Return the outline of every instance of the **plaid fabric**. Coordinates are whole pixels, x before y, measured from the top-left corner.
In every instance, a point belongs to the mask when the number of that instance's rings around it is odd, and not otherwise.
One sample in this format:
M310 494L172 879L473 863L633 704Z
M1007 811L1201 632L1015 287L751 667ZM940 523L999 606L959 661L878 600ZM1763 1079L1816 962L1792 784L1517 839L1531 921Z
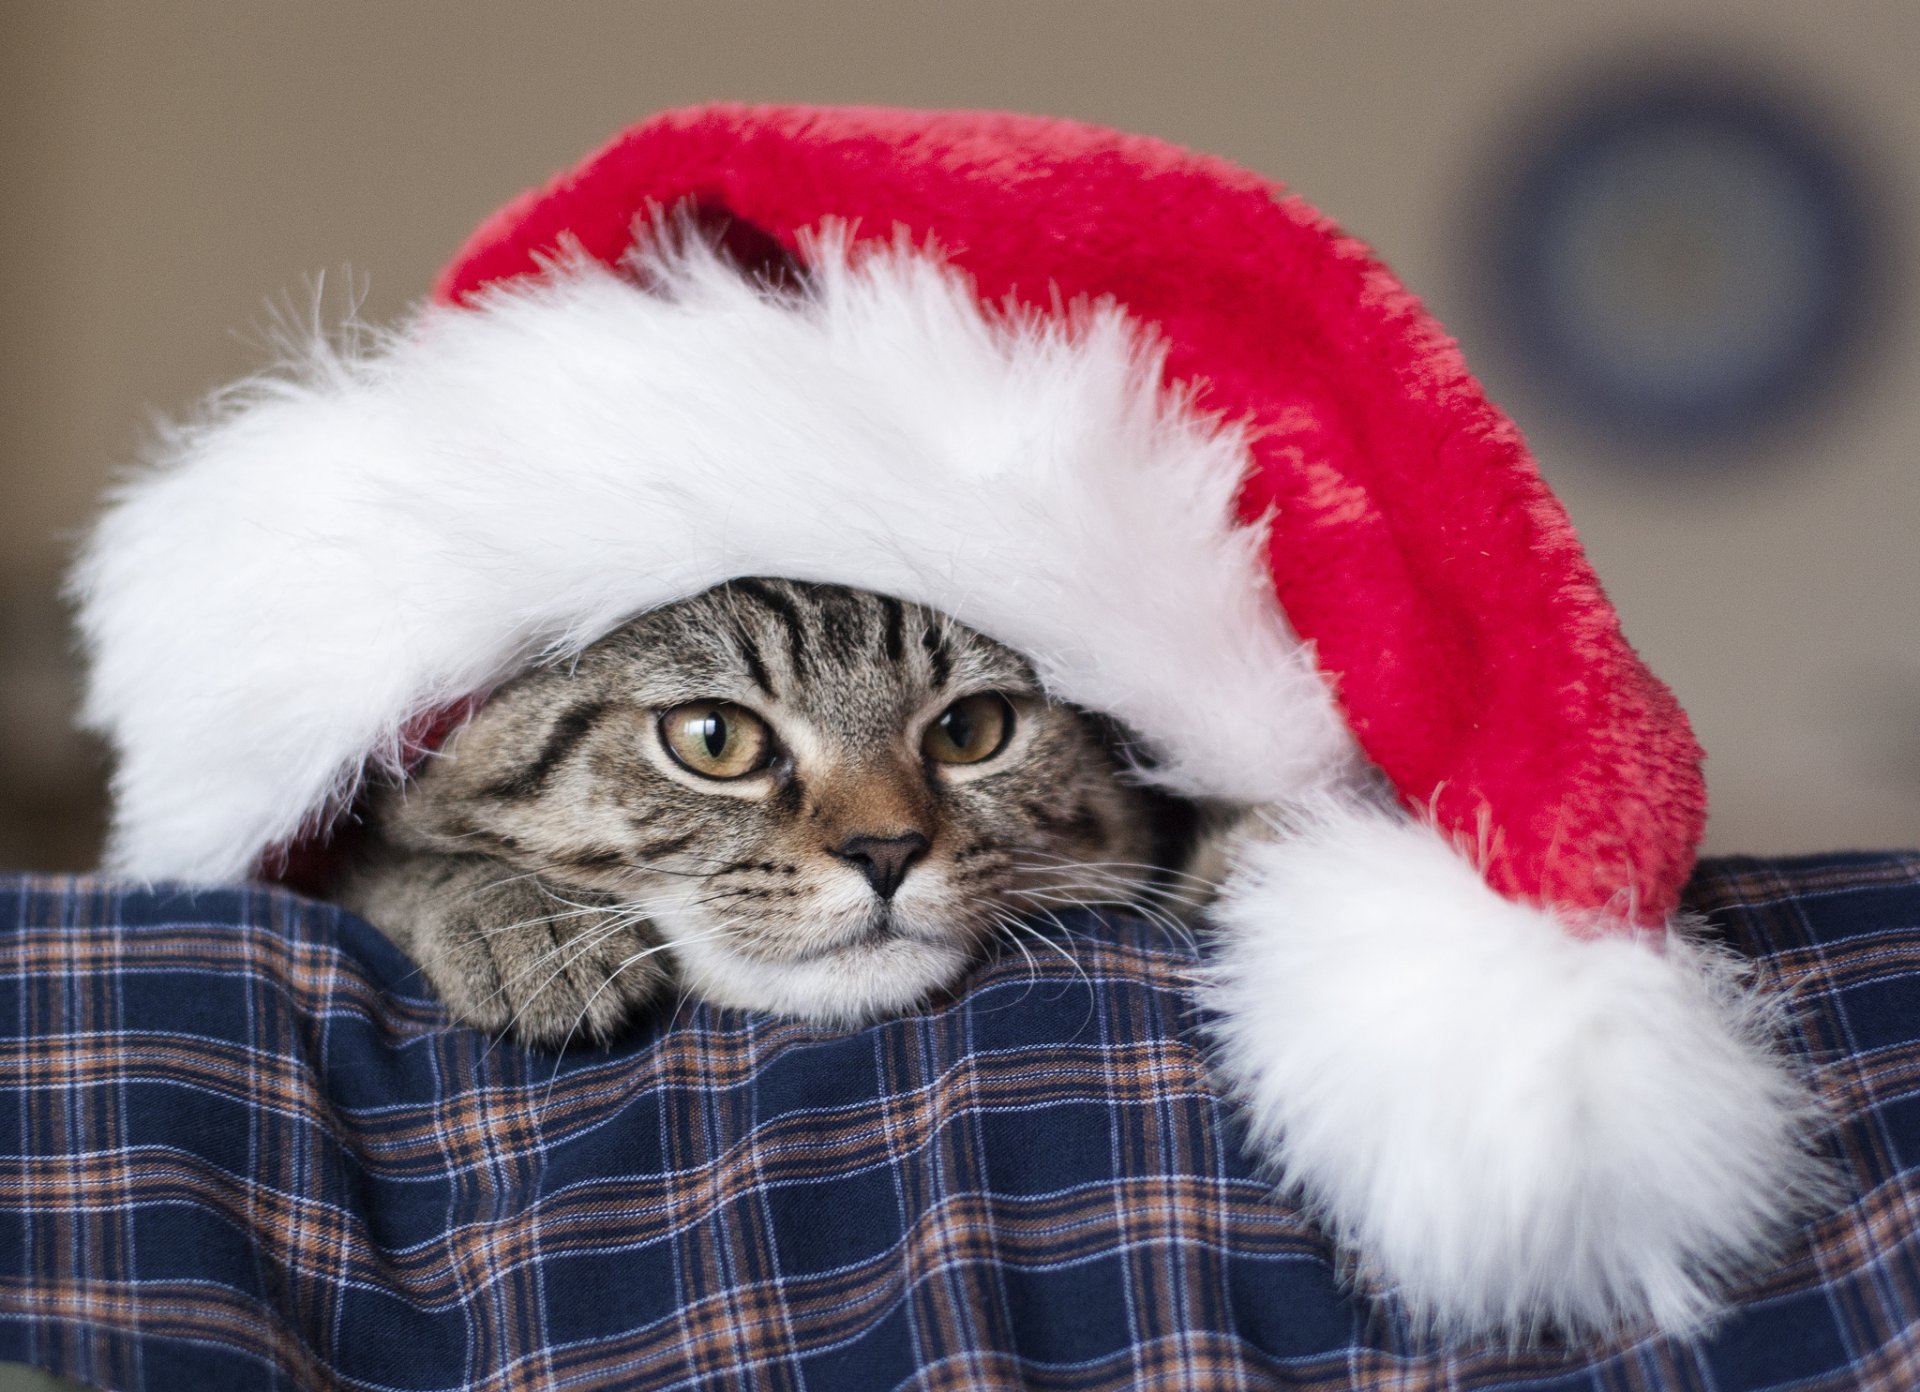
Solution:
M1207 1077L1178 988L1191 954L1138 922L1079 920L1060 951L983 966L960 998L916 1017L849 1034L697 1007L654 1023L611 1052L538 1057L448 1026L404 959L366 925L278 891L153 894L90 880L24 880L0 886L0 1353L110 1388L1054 1388L1812 1389L1920 1387L1920 856L1719 862L1702 870L1691 901L1801 995L1799 1036L1840 1119L1833 1141L1855 1196L1742 1294L1739 1309L1710 1339L1590 1350L1432 1355L1412 1342L1394 1313L1344 1297L1326 1244L1253 1175Z

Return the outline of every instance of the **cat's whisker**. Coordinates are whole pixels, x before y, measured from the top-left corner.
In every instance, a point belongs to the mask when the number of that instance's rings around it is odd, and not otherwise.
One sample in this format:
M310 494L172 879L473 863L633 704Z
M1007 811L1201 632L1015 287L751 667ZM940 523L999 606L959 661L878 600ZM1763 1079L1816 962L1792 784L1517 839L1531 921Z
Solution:
M525 1001L509 1023L509 1028L534 1001L578 961L621 931L637 926L646 921L642 916L614 916L609 922L584 933L557 940L553 946L526 963L520 965L483 999L490 1002L525 980L546 963L559 956L566 958Z
M505 1028L508 1032L525 1012L548 989L567 972L568 968L618 931L621 925L611 925L563 941L502 978L501 984L484 998L489 1003L531 976L545 963L564 954L564 960L520 1006L509 1020Z
M1200 949L1198 938L1189 924L1176 915L1149 905L1135 905L1135 911L1178 942L1190 953L1197 955Z
M1033 857L1040 862L1078 866L1133 869L1158 874L1168 874L1178 877L1184 873L1152 861L1111 859L1089 860L1028 846L1019 847L1019 853Z
M606 905L569 910L554 914L516 921L481 930L474 936L484 938L525 928L556 924L563 921L612 912Z
M648 922L651 916L646 906L624 906L617 908L590 906L590 911L608 914L608 922L585 932L558 941L553 947L522 966L486 997L488 1001L499 997L559 955L564 959L526 999L510 1018L504 1032L508 1034L523 1015L580 960L620 931ZM675 945L671 942L664 942L629 957L595 989L566 1037L569 1044L592 1003L624 967ZM707 933L678 940L684 944L723 937L739 920L731 918ZM492 1051L491 1043L482 1060ZM555 915L560 918L574 915ZM550 920L531 920L536 923Z
M1083 965L1061 944L1039 931L1031 924L1014 916L1006 916L1006 926L1017 933L1023 933L1055 951L1073 969L1088 993L1088 1011L1079 1029L1084 1029L1087 1021L1091 1020L1096 996L1091 977ZM1060 924L1057 918L1052 918L1054 923L1070 936L1077 936Z
M683 982L673 1010L669 1016L666 1028L670 1031L677 1026L679 1015L693 997L693 988L691 984Z
M614 867L617 871L631 875L657 875L667 877L705 880L730 869L730 863L716 858L694 856L684 852L674 852L675 857L694 865L693 869L674 869L660 864L635 862ZM541 861L533 869L498 880L495 885L505 885L531 878L541 878L539 888L551 896L558 897L551 880L565 877L573 868L560 861Z
M681 900L659 901L675 905L684 904L689 907L704 907L730 899L736 899L755 892L752 887L739 887L735 888L721 888L699 898L691 900Z
M1128 895L1115 893L1113 887L1099 884L1052 884L1039 886L1016 886L1005 891L1011 896L1063 907L1087 907L1118 906L1145 912L1145 907Z
M664 877L708 880L721 871L712 869L700 870L677 870L651 864L636 864L619 868L628 875L645 876L655 875Z
M586 912L599 911L607 911L614 906L606 902L594 903L585 903L569 898L549 881L541 880L538 884L539 891L547 898L555 902Z
M672 877L709 879L718 874L729 873L745 873L746 868L722 859L692 857L683 852L674 852L676 858L683 859L700 868L690 869L673 869L656 863L636 863L622 868L637 874L654 874Z
M1070 864L1048 865L1015 862L1008 865L1007 870L1016 877L1038 879L1044 881L1049 878L1070 877L1078 881L1097 881L1103 884L1143 893L1168 892L1167 887L1157 886L1146 876L1093 866L1079 866Z
M546 886L548 897L573 906L569 911L499 925L480 931L476 936L487 937L527 927L549 925L566 920L600 914L617 916L630 922L644 921L658 915L661 910L688 907L703 907L737 895L740 891L724 890L693 900L662 896L646 899L627 899L601 904L578 904Z
M618 930L616 926L604 925L588 932L555 940L553 946L524 963L517 965L510 975L503 975L501 985L485 998L488 1002L506 992L555 957L565 954L578 955L588 951Z
M1010 931L1006 941L1012 944L1021 954L1026 961L1028 968L1028 986L1030 991L1038 979L1038 965L1037 961L1021 939ZM996 925L1010 930L1016 925L1011 915L996 915Z
M502 1029L489 1044L481 1057L483 1063L501 1039L508 1036L525 1012L578 961L629 923L616 923L566 941L522 967L489 996L489 1000L505 992L509 986L522 980L543 962L577 944L579 949L570 954L520 1006ZM662 943L659 950L672 944Z
M1150 897L1139 894L1136 887L1128 884L1101 880L1074 881L1057 878L1049 881L1029 880L1012 884L1006 888L1007 894L1038 898L1050 895L1052 903L1137 907L1143 909L1155 901Z
M507 875L491 881L480 887L483 892L489 892L531 879L536 880L545 872L540 869L532 869L515 874ZM548 891L548 886L543 882L535 886L543 892Z
M1177 888L1150 884L1129 885L1130 892L1141 898L1163 904L1176 911L1195 913L1202 911L1212 899L1212 894L1198 895Z
M513 1028L525 1013L553 983L561 977L570 963L563 963L561 967L548 977L512 1014L505 1025L491 1037L478 1062L484 1064L498 1045L512 1034ZM488 999L504 994L510 982L503 981L502 986L490 995ZM527 973L519 972L510 980L517 981Z
M1086 903L1124 904L1146 913L1150 906L1163 913L1198 913L1199 907L1190 897L1163 887L1143 884L1123 877L1095 873L1082 876L1072 873L1072 867L1063 866L1045 871L1048 878L1040 879L1035 872L1029 871L1031 878L1012 887L1010 893L1051 893L1069 896L1090 896Z
M998 934L996 941L1013 946L1027 962L1026 987L1021 996L999 1008L1015 1007L1028 998L1039 983L1040 973L1038 962L1027 948L1016 931L1017 924L1011 921L1002 921L998 914L989 920L988 928Z
M1059 865L1013 864L1008 868L1029 875L1056 875L1085 872L1089 878L1135 895L1166 901L1190 908L1199 908L1195 895L1199 892L1156 883L1150 879L1140 878L1111 871L1100 865L1082 865L1065 862ZM1216 888L1200 877L1188 876L1194 885L1211 892Z
M1041 865L1058 865L1078 869L1109 869L1136 870L1158 878L1189 880L1210 889L1217 889L1221 886L1204 877L1164 865L1141 861L1110 860L1090 861L1043 851L1024 846L1021 853L1038 858L1034 869Z
M1105 887L1097 885L1051 885L1039 888L1017 888L1007 891L1010 897L1064 907L1094 908L1109 907L1121 908L1142 918L1177 939L1190 950L1198 951L1197 939L1188 924L1158 905L1126 896L1117 896L1103 892Z
M675 942L663 942L626 957L609 972L606 978L584 1002L557 1054L555 1064L542 1100L542 1110L548 1105L567 1051L600 995L610 988L623 971L634 965L674 946L704 941L720 936L728 925L723 925L714 931Z
M1100 946L1100 939L1093 935L1070 927L1051 909L1036 906L1022 918L1029 930L1035 932L1039 939L1060 950L1054 936L1047 934L1039 934L1037 929L1032 928L1031 919L1042 919L1051 925L1058 935L1070 940ZM1074 958L1076 969L1081 966Z
M518 921L480 931L475 936L482 939L524 928L553 925L561 921L598 914L608 921L592 925L582 931L555 937L557 946L567 945L586 937L597 937L621 927L634 926L647 920L645 913L631 906L602 906L593 909Z
M537 888L551 897L559 897L552 882L567 875L574 868L561 861L540 860L521 872L504 876L485 885L482 889L493 890L530 879L538 881ZM638 864L621 868L644 873L707 879L713 870L672 870L658 866ZM486 831L477 830L465 832L440 832L447 840L457 842L492 838ZM722 862L710 860L709 865L718 866Z
M1092 983L1084 967L1065 946L1046 934L1040 932L1030 923L1016 915L1006 915L1004 920L1009 927L1033 937L1037 942L1058 954L1080 977L1091 991ZM1057 917L1043 910L1042 915L1068 937L1083 936L1067 928Z

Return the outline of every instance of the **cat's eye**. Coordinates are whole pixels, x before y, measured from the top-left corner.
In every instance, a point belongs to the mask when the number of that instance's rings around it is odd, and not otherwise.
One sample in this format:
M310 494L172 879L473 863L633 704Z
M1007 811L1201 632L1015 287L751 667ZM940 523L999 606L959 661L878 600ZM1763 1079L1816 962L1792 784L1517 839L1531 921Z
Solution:
M773 743L770 731L762 719L739 705L716 701L696 701L673 707L662 714L658 723L662 742L675 760L691 771L714 780L740 778L764 768L772 761Z
M1007 699L996 693L981 693L963 698L946 708L927 728L921 743L926 755L937 762L949 764L969 764L984 761L1003 750L1013 734L1015 712Z

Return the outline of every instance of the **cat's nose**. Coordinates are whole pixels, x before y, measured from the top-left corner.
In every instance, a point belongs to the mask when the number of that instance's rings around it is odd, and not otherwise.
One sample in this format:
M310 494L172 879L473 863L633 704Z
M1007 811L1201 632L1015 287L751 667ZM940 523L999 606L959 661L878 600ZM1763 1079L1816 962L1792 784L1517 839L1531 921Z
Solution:
M830 849L830 854L853 865L861 871L875 891L884 900L891 899L913 863L925 854L930 844L927 837L917 832L890 837L855 836Z

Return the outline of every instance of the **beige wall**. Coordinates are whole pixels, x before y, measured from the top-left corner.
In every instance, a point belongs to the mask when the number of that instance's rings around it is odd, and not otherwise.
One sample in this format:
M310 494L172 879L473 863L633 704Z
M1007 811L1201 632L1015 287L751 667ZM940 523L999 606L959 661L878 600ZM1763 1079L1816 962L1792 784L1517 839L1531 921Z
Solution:
M1920 228L1920 4L1592 5L1354 0L1350 3L686 4L121 4L0 0L0 547L0 800L61 834L0 833L0 863L70 863L86 853L85 751L46 732L46 714L70 698L47 652L49 578L114 462L131 458L153 412L174 412L258 361L257 331L274 296L305 304L312 275L351 265L373 317L390 316L423 291L437 263L488 208L651 108L721 97L1028 108L1124 125L1217 151L1282 178L1378 246L1475 349L1475 307L1462 274L1467 195L1489 152L1569 73L1635 45L1725 48L1830 101L1839 127L1856 134L1888 201L1896 244L1910 251ZM1715 848L1766 850L1920 841L1920 319L1903 299L1873 371L1783 446L1789 466L1686 490L1608 470L1604 451L1512 400L1641 647L1691 707L1710 752Z

